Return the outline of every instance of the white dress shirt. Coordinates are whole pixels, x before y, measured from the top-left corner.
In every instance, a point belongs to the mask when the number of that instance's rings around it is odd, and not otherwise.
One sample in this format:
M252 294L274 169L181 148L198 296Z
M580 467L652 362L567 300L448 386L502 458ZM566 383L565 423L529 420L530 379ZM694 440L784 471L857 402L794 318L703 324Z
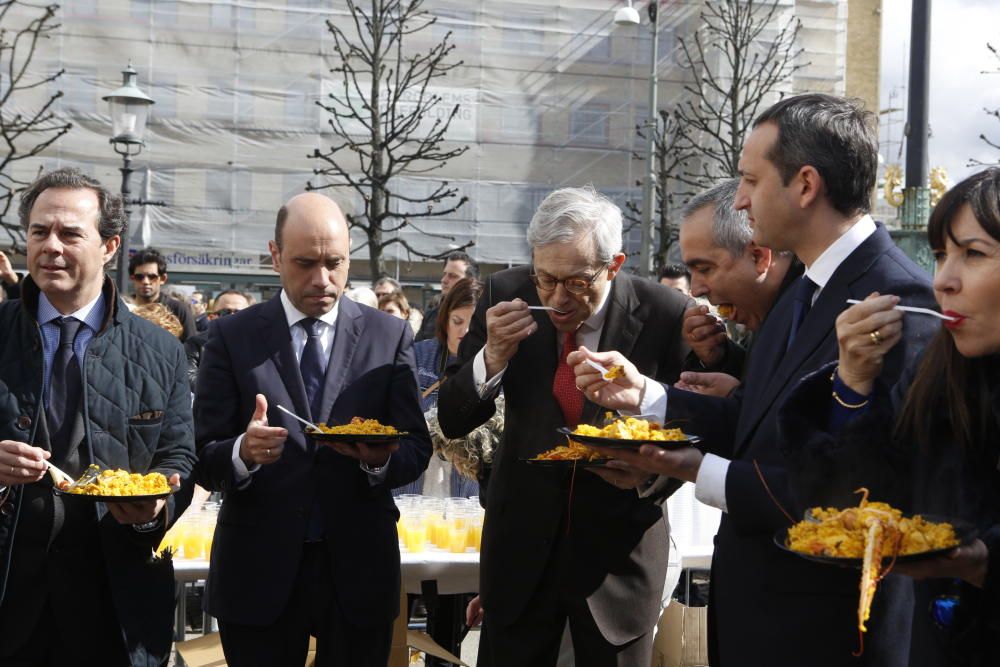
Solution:
M304 327L298 324L309 317L294 306L283 290L279 296L288 325L296 360L300 362L308 337ZM322 351L321 360L325 371L328 364L335 336L335 325L338 317L340 300L338 299L331 310L316 319L321 323L320 343ZM258 464L249 469L238 453L245 433L237 438L232 451L232 460L237 483L243 488L249 483L251 475L261 468ZM386 475L387 463L378 474L369 472L374 479L373 483L380 481Z
M839 266L865 241L876 231L876 226L870 215L865 215L835 241L805 270L804 274L817 285L811 302L814 303ZM728 512L725 492L725 486L730 460L713 454L705 454L696 479L695 497L700 501L725 512ZM668 393L666 388L659 383L647 380L642 413L658 415L662 421L666 419Z

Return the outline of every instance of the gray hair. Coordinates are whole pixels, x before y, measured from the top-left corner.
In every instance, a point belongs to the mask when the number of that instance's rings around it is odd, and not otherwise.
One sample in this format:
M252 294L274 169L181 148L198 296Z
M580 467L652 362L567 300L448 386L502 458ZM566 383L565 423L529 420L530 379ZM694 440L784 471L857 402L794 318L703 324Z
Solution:
M741 256L752 239L753 233L745 212L735 209L735 197L739 181L738 177L725 180L692 198L686 205L682 213L682 226L692 215L709 206L713 206L713 241L715 245L726 250L734 257Z
M584 239L593 239L594 248L599 262L610 262L615 254L622 251L622 213L620 208L607 197L597 192L593 185L589 184L581 188L563 188L553 191L541 202L528 227L527 239L532 249L554 243L574 243Z

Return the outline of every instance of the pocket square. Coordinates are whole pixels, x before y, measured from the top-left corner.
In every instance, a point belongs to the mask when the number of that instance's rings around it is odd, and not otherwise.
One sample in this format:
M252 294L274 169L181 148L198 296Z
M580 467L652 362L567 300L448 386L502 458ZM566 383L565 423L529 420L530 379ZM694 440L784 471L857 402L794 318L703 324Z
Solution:
M163 411L153 410L142 412L128 419L130 423L134 423L151 422L161 420L163 416Z

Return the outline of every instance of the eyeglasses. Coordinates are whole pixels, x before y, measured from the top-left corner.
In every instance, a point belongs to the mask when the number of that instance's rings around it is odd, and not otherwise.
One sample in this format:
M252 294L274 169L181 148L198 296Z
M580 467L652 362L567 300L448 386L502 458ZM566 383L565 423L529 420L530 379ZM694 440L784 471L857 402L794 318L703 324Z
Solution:
M144 280L156 281L160 278L160 274L155 273L149 274L140 273L136 273L131 276L135 281L140 282Z
M215 315L219 317L227 316L239 312L237 309L226 308L215 311Z
M609 266L610 262L600 266L591 278L573 277L561 279L557 279L547 274L539 274L532 271L530 278L534 285L540 289L549 292L554 291L560 283L567 291L574 294L583 294L589 289L600 276L603 270Z

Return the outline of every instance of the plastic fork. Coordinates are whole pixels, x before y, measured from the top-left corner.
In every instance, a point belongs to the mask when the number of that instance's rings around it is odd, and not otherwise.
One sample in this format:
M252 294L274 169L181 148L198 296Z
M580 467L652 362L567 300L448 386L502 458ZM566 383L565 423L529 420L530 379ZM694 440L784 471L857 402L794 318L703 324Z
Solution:
M276 407L290 416L309 427L318 432L322 430L317 426L311 422L300 417L294 413L279 404Z
M942 313L926 308L900 305L896 305L893 309L902 311L929 315L948 321L954 321L956 318L942 314ZM853 304L857 304L862 303L862 300L852 299L848 299L846 303Z

